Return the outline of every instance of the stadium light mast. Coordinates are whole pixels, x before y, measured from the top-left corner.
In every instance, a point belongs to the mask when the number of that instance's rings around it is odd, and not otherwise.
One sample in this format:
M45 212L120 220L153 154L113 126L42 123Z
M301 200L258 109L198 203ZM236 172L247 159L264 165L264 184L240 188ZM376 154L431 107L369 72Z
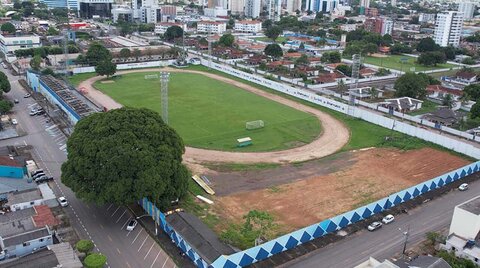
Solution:
M161 96L162 114L162 118L165 123L168 124L168 91L169 75L171 75L167 72L160 72L161 92Z

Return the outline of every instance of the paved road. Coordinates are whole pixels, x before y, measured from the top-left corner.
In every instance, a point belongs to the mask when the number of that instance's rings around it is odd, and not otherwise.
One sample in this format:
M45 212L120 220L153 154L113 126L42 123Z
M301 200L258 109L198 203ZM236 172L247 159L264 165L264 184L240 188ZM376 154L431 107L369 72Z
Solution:
M29 116L28 111L35 106L35 100L31 98L23 98L25 92L17 81L18 77L10 75L8 71L1 70L7 74L12 85L12 91L6 94L7 98L20 100L19 104L15 105L13 118L17 118L19 130L25 131L28 135L12 139L0 141L0 146L9 145L21 145L26 144L34 146L34 157L40 167L56 178L51 185L57 196L65 196L71 205L64 209L71 219L71 223L81 238L92 239L98 250L107 256L108 266L114 268L151 267L167 268L175 267L174 263L160 247L146 232L139 224L133 232L127 232L124 227L130 219L138 215L133 216L126 208L112 205L100 207L84 203L75 197L73 192L62 184L60 180L61 170L61 164L67 159L66 150L66 138L56 126L46 122L47 118L40 116Z
M467 192L462 192L455 190L415 209L410 211L408 215L404 214L397 216L395 222L385 226L374 232L362 231L354 234L336 243L315 251L307 255L292 261L281 267L302 268L307 268L311 267L320 268L333 268L337 267L342 268L353 267L368 259L371 256L382 261L402 252L404 239L403 233L410 225L410 236L408 242L409 245L414 244L424 239L426 232L442 230L449 227L454 208L456 205L479 195L480 191L480 182L476 181L470 184L470 188Z

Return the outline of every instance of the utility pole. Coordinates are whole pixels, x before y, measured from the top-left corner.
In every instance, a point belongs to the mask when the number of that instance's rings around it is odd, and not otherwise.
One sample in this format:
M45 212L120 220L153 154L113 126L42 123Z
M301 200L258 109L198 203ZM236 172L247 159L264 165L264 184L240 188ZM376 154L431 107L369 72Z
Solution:
M162 114L162 118L165 123L168 124L168 89L169 75L171 75L167 72L160 72L161 92L161 96Z
M403 232L403 234L405 238L403 246L402 254L405 258L405 254L408 240L410 233L410 225L408 225L407 230L408 231ZM401 231L402 231L400 227L399 229Z

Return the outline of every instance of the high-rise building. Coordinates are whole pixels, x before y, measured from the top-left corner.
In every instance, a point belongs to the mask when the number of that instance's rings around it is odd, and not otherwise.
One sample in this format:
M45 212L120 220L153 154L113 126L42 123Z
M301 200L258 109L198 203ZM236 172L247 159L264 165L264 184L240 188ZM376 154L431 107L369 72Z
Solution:
M78 10L79 6L79 4L77 0L39 0L40 3L44 3L49 8L65 8L74 9Z
M97 16L102 18L106 18L111 16L111 13L112 5L114 1L112 0L79 0L79 9L80 17L89 19L94 17Z
M443 47L446 47L450 45L455 46L455 47L459 45L462 32L463 24L463 13L455 11L450 11L437 14L435 29L434 34L434 39L435 43Z
M161 9L156 0L133 0L132 3L133 15L133 19L144 23L155 23L161 21Z
M395 0L391 0L390 4L391 2L391 6L396 7L397 1Z
M294 14L297 10L301 10L302 2L301 0L287 0L286 3L286 9L289 14Z
M231 6L230 10L232 14L242 14L244 13L245 1L246 0L234 0L232 1L231 2Z
M261 4L260 0L245 0L245 16L251 18L258 18L260 14Z
M382 36L386 34L392 35L393 29L393 22L394 21L389 18L372 17L366 19L364 25L365 30L369 32L374 32L382 35Z
M306 5L307 3L306 9L315 12L319 12L328 13L332 12L336 8L338 4L338 0L307 0Z
M389 34L387 35L392 35L393 31L394 23L390 18L383 18L382 21L382 29L380 34L383 36L384 35Z
M466 1L468 2L460 2L459 5L458 11L463 13L463 17L465 20L469 20L473 18L474 10L475 12L476 5L474 2L470 2Z
M268 0L264 3L266 4L265 9L268 15L268 18L275 21L279 21L280 19L281 11L281 7L282 1L280 0Z
M361 0L360 3L360 14L363 15L365 14L365 9L370 7L370 0Z

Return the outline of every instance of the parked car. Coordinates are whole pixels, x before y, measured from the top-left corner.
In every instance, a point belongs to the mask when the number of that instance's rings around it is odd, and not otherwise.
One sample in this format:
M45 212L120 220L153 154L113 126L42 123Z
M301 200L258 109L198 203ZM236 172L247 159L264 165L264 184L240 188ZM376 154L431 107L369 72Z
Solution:
M44 176L39 177L36 179L35 180L36 183L41 183L53 180L53 177L44 175Z
M469 185L466 183L464 183L462 184L457 188L461 191L465 191L468 190Z
M27 94L23 94L25 95L22 97L27 98L31 97L31 94L29 93L25 93Z
M34 176L39 173L44 173L43 169L38 169L36 170L32 172L31 171L31 176Z
M17 104L19 103L19 100L18 99L14 99L14 103Z
M126 228L127 231L133 231L135 227L136 227L138 222L135 220L131 220L128 224Z
M30 117L31 116L35 116L37 114L37 110L33 109L29 112Z
M47 175L42 171L43 172L38 173L33 176L32 177L33 181L34 180L42 176L43 176Z
M37 110L35 115L41 115L45 114L45 111L43 110Z
M16 119L12 119L11 122L13 125L17 125L18 123Z
M374 231L382 227L382 223L380 222L373 222L366 228L370 231Z
M394 221L394 219L395 219L393 215L390 214L386 216L382 219L382 223L384 224L388 224Z
M68 202L65 197L61 196L63 197L59 197L58 200L61 206L63 207L67 207L69 205Z

